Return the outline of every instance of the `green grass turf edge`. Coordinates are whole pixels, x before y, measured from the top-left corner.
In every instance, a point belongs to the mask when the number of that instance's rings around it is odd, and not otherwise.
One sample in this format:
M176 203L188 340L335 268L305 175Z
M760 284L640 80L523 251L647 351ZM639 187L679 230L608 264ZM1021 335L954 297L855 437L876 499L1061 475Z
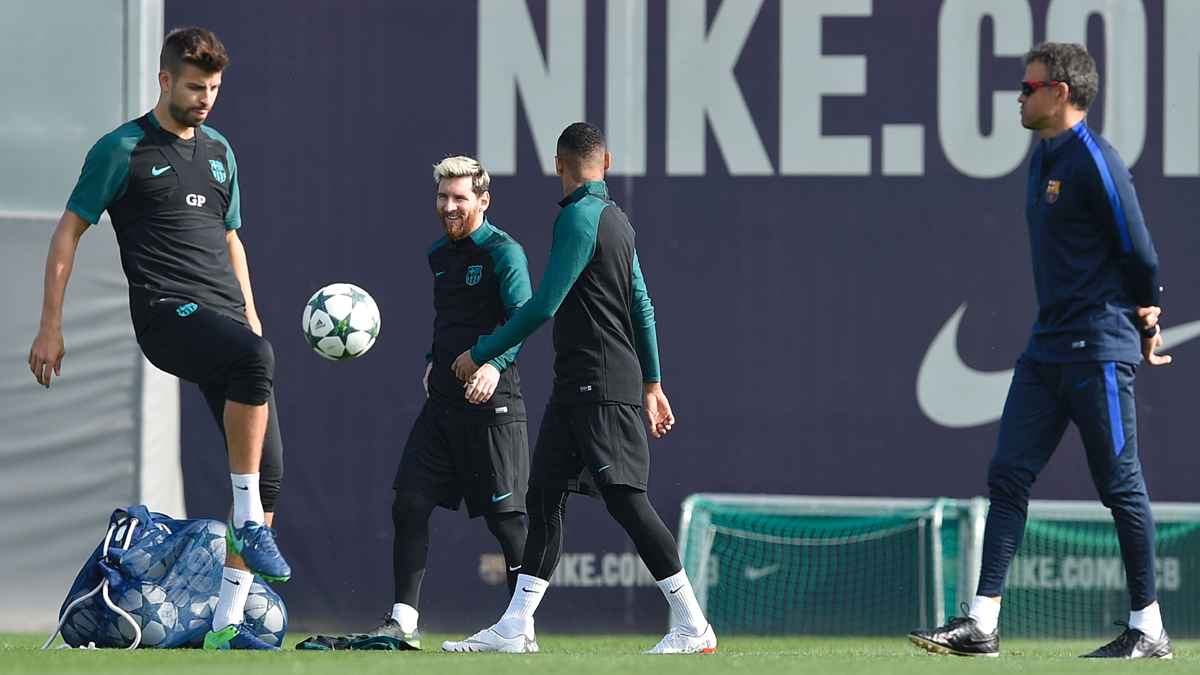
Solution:
M451 654L440 652L440 641L459 635L422 635L423 652L300 652L292 647L305 635L291 635L281 653L207 652L200 650L153 650L125 651L39 650L45 636L0 634L0 671L6 675L53 673L67 675L208 675L232 667L259 675L395 675L402 671L433 675L504 675L577 674L634 675L648 674L727 675L731 670L752 673L844 673L848 675L999 673L1041 673L1064 675L1073 673L1140 672L1160 668L1184 669L1178 672L1195 672L1200 664L1200 641L1175 641L1176 658L1170 662L1085 661L1076 656L1100 645L1091 641L1054 641L1014 640L1002 642L1000 659L944 657L923 653L901 638L779 637L720 637L717 655L654 656L638 653L654 645L660 636L539 636L540 653L525 655L489 654Z

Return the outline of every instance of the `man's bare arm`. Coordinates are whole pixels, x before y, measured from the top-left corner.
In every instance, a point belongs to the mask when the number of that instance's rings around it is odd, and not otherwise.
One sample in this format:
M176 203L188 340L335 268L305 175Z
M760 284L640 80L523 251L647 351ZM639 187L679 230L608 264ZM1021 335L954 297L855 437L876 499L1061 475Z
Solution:
M67 284L72 270L79 239L90 225L85 219L69 210L65 210L52 237L47 260L44 284L44 298L39 331L31 347L28 363L39 384L49 389L52 374L58 377L61 373L61 363L65 350L62 334L62 312Z
M237 234L237 230L228 230L226 236L231 265L239 283L244 296L246 315L251 328L257 335L262 336L261 323L257 314L254 302L245 250Z

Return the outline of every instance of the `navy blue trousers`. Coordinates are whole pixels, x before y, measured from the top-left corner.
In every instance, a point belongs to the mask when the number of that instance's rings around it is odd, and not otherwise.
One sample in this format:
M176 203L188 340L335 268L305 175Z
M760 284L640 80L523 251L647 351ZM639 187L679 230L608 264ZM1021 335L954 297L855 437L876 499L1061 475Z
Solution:
M1111 510L1116 525L1133 610L1141 610L1156 600L1154 522L1137 452L1133 382L1136 366L1116 362L1042 363L1023 355L1018 360L1002 416L997 447L988 472L991 503L986 525L978 595L994 597L1003 595L1003 587L1013 557L1023 538L1031 487L1057 447L1070 421L1075 423L1080 432L1092 478L1103 504Z

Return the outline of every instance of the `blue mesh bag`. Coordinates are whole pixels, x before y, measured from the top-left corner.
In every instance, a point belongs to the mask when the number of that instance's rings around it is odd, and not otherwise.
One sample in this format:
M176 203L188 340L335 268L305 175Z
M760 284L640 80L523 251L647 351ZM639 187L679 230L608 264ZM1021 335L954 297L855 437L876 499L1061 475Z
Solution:
M225 557L225 524L214 520L181 520L150 512L145 506L114 510L105 537L79 573L62 606L58 625L45 646L49 646L60 631L65 643L75 648L94 644L99 648L178 647L200 647L210 626L219 593ZM256 576L245 609L246 622L266 643L278 646L286 633L287 611L280 597Z

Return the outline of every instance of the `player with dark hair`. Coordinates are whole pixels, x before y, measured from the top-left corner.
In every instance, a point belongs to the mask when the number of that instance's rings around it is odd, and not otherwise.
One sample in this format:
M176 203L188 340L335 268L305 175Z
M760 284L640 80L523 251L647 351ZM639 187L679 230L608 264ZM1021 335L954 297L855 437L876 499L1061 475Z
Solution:
M561 556L566 499L571 491L602 498L610 514L625 529L670 605L678 623L651 651L657 653L713 652L716 636L704 616L680 562L674 538L648 500L649 450L639 408L643 407L655 438L667 433L676 421L661 386L654 315L634 246L635 234L625 214L609 197L604 175L612 162L599 128L581 121L567 127L558 140L556 163L566 197L558 203L563 208L555 223L549 261L536 293L505 325L459 356L453 366L460 379L467 380L485 363L521 342L547 321L554 317L555 381L533 455L527 498L530 522L518 588L500 622L462 641L447 641L442 648L448 651L537 652L533 616Z
M391 510L395 533L393 553L395 600L390 618L354 643L354 648L371 648L381 641L400 649L420 649L418 601L429 549L429 520L436 506L456 510L464 498L471 518L482 516L501 547L506 563L510 596L515 589L526 537L525 498L529 461L525 408L515 362L520 343L484 363L465 386L450 369L454 358L483 332L496 330L528 300L531 294L527 260L522 247L505 232L494 227L484 215L490 204L489 175L475 159L463 156L446 158L434 167L438 214L445 234L429 249L428 258L434 285L435 316L432 348L427 357L424 384L428 398L407 440L393 486L397 493Z
M1115 521L1131 599L1131 613L1126 629L1116 640L1084 656L1116 658L1171 658L1172 654L1156 597L1154 522L1138 456L1133 379L1140 357L1155 366L1170 363L1170 357L1154 354L1162 342L1158 326L1160 286L1159 261L1140 209L1131 175L1112 146L1085 125L1086 112L1097 93L1099 80L1093 60L1082 45L1041 43L1024 55L1025 73L1020 100L1023 126L1040 132L1042 139L1031 158L1026 207L1039 312L1028 345L1018 360L1000 424L997 448L988 470L991 503L984 535L982 567L975 599L967 617L956 618L942 628L912 630L909 640L929 651L969 656L997 656L1000 603L1009 567L1023 537L1031 486L1051 457L1071 421L1078 426L1096 489Z
M166 38L160 56L160 96L154 110L102 137L88 153L80 177L52 238L47 264L41 325L28 359L37 381L48 389L52 375L59 375L65 350L62 332L62 305L79 238L107 210L114 226L129 287L131 315L137 340L148 361L164 371L198 384L227 443L234 505L227 533L228 554L212 628L205 638L205 649L277 649L261 641L244 622L244 608L255 572L267 580L287 580L292 572L275 545L271 526L282 477L282 446L273 395L274 357L255 310L245 251L237 233L241 225L237 162L226 138L204 124L216 99L228 59L223 45L211 32L197 27L173 30Z

